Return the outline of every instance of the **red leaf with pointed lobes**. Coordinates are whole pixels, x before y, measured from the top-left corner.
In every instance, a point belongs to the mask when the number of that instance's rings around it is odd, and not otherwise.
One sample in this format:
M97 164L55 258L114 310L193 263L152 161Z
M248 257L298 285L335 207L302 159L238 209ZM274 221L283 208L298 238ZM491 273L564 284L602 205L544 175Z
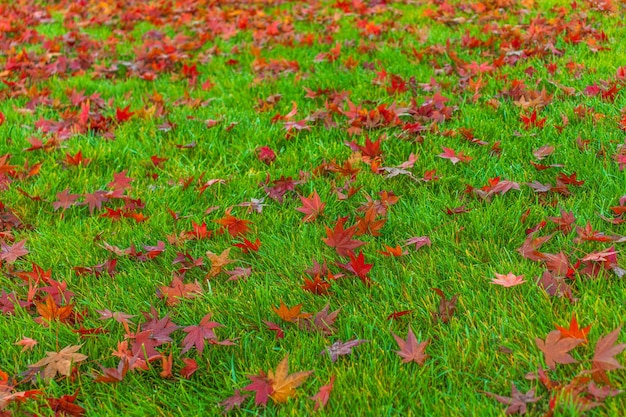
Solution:
M210 313L203 317L199 325L186 326L183 330L187 334L182 343L183 347L181 354L183 354L188 351L194 346L201 356L205 346L205 340L217 340L217 337L214 332L213 329L217 327L223 327L223 325L217 322L210 321L212 314Z
M355 249L365 244L365 242L351 239L356 230L356 226L352 226L344 230L344 225L347 220L347 217L343 217L338 219L334 229L326 228L327 238L322 239L329 247L334 247L340 256L349 256L349 254L354 252Z
M587 335L590 331L591 325L588 326L581 329L578 324L575 314L573 313L569 328L564 328L557 325L555 326L557 330L559 330L562 338L569 338L580 339L584 341L583 343L587 343Z
M87 166L91 161L91 159L83 158L82 152L80 149L73 157L70 153L66 153L65 162L68 165L72 166L76 166L80 165Z
M222 233L225 229L233 237L234 237L248 233L250 221L243 219L238 218L230 214L232 213L230 208L226 210L224 217L213 222L220 224Z
M393 333L392 334L398 345L400 350L395 352L402 358L403 363L415 362L421 366L428 357L428 355L424 353L425 349L430 342L427 340L421 343L419 343L410 325L406 341Z
M52 205L55 212L60 208L66 209L72 206L77 204L76 201L80 196L79 194L69 194L69 188L57 194L57 201L53 202Z
M269 380L265 373L261 371L259 375L249 375L247 376L252 382L243 388L243 390L255 392L255 405L266 405L269 399L269 397L274 391L272 385L272 381Z
M118 123L122 123L129 120L135 113L130 111L130 105L129 105L124 108L120 109L118 106L116 109L116 120Z
M514 383L511 383L511 397L506 397L487 392L485 394L495 399L501 403L509 406L505 412L506 415L517 414L524 415L527 410L527 404L532 403L536 403L542 396L535 397L535 389L530 390L525 394L520 393Z
M101 368L103 375L96 377L95 382L114 383L121 382L124 378L129 368L129 363L126 358L122 358L119 362L117 368L105 368L101 366Z
M127 176L127 170L117 173L113 174L114 179L106 185L108 187L114 190L112 191L120 190L124 190L130 187L130 184L134 179Z
M311 222L316 220L318 216L322 214L326 203L322 202L316 190L308 198L301 196L299 197L302 203L302 207L295 208L296 210L306 215L302 220L304 222Z
M556 224L559 230L565 234L569 234L572 230L572 226L575 222L575 218L573 212L566 212L561 209L560 214L561 212L561 217L549 217L548 219Z
M236 406L238 409L249 396L248 394L241 394L239 389L237 389L234 394L230 397L222 401L218 405L224 408L223 412L226 413L235 408ZM257 404L255 400L256 405L263 404L265 403L258 403Z
M329 383L321 387L316 395L309 398L317 403L314 405L314 412L321 408L325 407L328 401L334 385L335 377L336 376L332 375Z
M264 146L257 148L257 156L260 161L268 165L275 161L276 157L276 155L274 151L268 146Z
M4 243L4 241L0 241L0 260L6 261L8 263L13 263L20 257L25 255L29 253L29 250L24 247L26 240L22 240L10 246Z
M197 282L185 284L180 277L174 277L169 287L164 286L160 286L157 291L157 296L160 298L165 298L166 304L169 306L177 305L182 298L194 298L202 294L203 291L201 286Z
M304 277L304 283L302 286L303 289L317 295L323 295L328 293L331 285L331 279L325 279L321 278L319 274L311 279ZM330 272L329 276L334 278Z
M380 229L383 227L387 220L386 218L376 219L378 215L378 210L376 206L372 205L367 210L363 217L358 217L358 222L357 220L355 235L360 236L360 235L369 234L372 236L381 236Z
M189 379L198 369L197 361L191 358L182 358L182 359L185 364L185 365L179 372L180 376L181 376L186 379Z
M568 352L583 342L583 340L570 338L562 338L560 330L554 330L548 334L545 341L537 337L535 341L537 346L544 354L546 365L552 369L554 369L556 364L565 364L578 363Z
M242 243L236 243L232 245L243 250L244 253L249 253L250 251L257 252L258 252L259 248L260 248L261 244L260 240L257 238L254 243L250 241L247 239L245 237Z
M337 265L355 275L360 278L364 282L369 281L367 275L373 266L373 264L366 264L364 258L363 252L359 252L358 256L355 257L353 253L349 253L350 262L345 264L338 263Z
M275 339L280 339L284 338L284 331L278 324L268 321L263 320L263 323L267 326L269 330L276 332L275 337L277 338Z
M85 201L80 205L88 205L89 209L90 215L92 215L95 209L102 210L102 203L106 202L109 200L106 196L106 191L98 190L92 193L87 193L83 195Z
M447 323L452 317L456 309L456 305L458 300L458 294L453 295L450 299L447 299L445 295L441 289L436 288L432 288L433 292L434 290L440 298L440 302L438 307L438 311L433 313L433 317L435 320L439 320L444 323Z
M617 360L615 356L619 354L626 349L626 343L615 344L619 336L622 327L619 327L607 335L599 339L594 350L594 356L592 361L594 374L594 378L605 383L609 383L608 378L604 372L617 369L622 369L623 367Z
M418 237L412 237L406 240L404 246L415 245L415 250L419 250L422 246L428 246L430 247L432 243L429 237L425 236L420 236Z
M545 254L538 252L539 247L553 236L552 234L545 236L535 238L533 233L530 233L525 240L520 248L517 249L520 254L524 257L531 260L536 261L541 261L545 259Z
M454 150L446 147L442 147L444 152L438 155L441 158L451 160L452 164L456 164L459 162L468 162L473 159L471 156L465 155L462 151L458 153Z

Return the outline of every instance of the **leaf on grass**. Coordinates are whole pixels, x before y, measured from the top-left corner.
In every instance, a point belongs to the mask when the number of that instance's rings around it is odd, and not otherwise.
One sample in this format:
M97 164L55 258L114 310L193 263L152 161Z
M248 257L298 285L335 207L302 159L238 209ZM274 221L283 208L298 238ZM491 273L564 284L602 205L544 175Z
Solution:
M231 248L227 248L219 255L209 251L206 252L206 255L209 259L211 263L211 268L207 275L207 278L211 278L217 276L221 272L223 267L231 263L235 262L235 260L228 259Z
M218 404L219 406L223 408L224 413L228 412L235 408L239 408L243 402L250 396L247 394L243 394L243 396L238 388L232 396L227 398ZM259 403L256 404L259 405Z
M583 343L587 343L587 335L590 331L591 325L588 326L581 329L577 321L575 314L573 313L569 328L564 328L557 325L556 329L560 331L562 338L569 338L580 339L584 341Z
M510 272L507 275L495 273L496 278L491 281L491 285L492 284L500 285L504 287L511 287L522 284L526 282L523 278L523 275L517 276Z
M198 367L196 360L195 360L191 358L182 358L182 360L185 364L185 365L179 372L180 376L184 377L182 378L188 379L197 371Z
M172 281L169 287L167 286L160 286L157 290L157 296L162 299L165 298L165 301L168 306L172 306L176 305L184 298L193 298L201 295L203 291L201 286L197 282L184 284L180 277L175 276Z
M214 332L213 329L217 327L223 327L223 325L217 322L210 321L212 313L209 313L203 317L200 323L196 326L194 325L185 327L183 331L187 333L182 343L183 347L181 354L183 354L188 351L194 346L201 356L205 346L205 340L217 340L217 337Z
M432 243L429 237L425 236L421 236L417 237L412 237L406 240L404 246L415 245L415 250L419 250L422 246L431 246Z
M622 369L623 367L617 360L615 356L619 354L626 349L626 343L615 344L621 331L621 327L619 327L597 341L594 351L594 356L592 360L592 366L595 378L608 384L608 379L605 373L607 371L618 369Z
M506 415L517 414L524 415L527 410L527 404L532 403L536 403L542 396L535 397L535 391L533 388L524 394L518 391L518 390L514 383L511 383L511 397L507 397L498 395L488 392L486 394L501 403L510 406L505 410Z
M403 363L415 362L422 365L429 356L423 352L429 343L428 340L418 343L417 339L410 326L406 341L393 333L392 334L398 345L400 350L395 352L402 358Z
M326 227L327 238L322 239L329 247L334 247L340 256L349 256L349 254L354 252L355 249L365 244L365 242L352 239L352 236L355 234L356 226L352 226L344 230L344 225L347 220L347 217L342 217L337 220L335 227L331 230L330 228Z
M554 330L549 333L544 341L539 338L535 340L537 346L544 354L546 365L552 369L554 369L556 364L565 364L578 363L568 352L583 342L583 340L570 338L562 338L560 330Z
M29 365L29 368L44 368L40 371L42 379L52 379L58 374L64 376L70 376L72 365L83 361L87 359L87 356L77 352L83 346L81 345L68 346L57 352L46 352L46 357L31 365Z
M304 382L314 371L303 371L291 374L289 374L289 365L288 361L289 357L287 354L284 359L279 363L275 371L270 370L268 373L268 378L272 384L272 392L270 395L275 402L282 403L286 402L289 398L293 396L296 388Z
M14 345L23 347L21 352L24 352L28 350L32 350L38 343L38 341L34 339L27 337L23 337L22 339L17 342L14 343Z
M296 305L290 308L285 305L281 299L279 308L272 307L274 311L279 317L285 321L291 322L295 322L299 319L306 318L310 317L311 313L301 312L302 304Z
M453 295L450 299L447 299L443 291L437 288L431 288L440 296L440 302L438 307L438 311L433 313L433 317L435 320L439 320L444 323L447 323L452 317L456 309L456 305L458 300L458 294Z
M96 377L95 382L110 383L114 383L121 382L124 378L129 368L129 363L126 357L120 359L117 368L105 368L101 366L101 368L103 375Z
M247 376L252 382L243 388L242 389L247 391L251 391L255 392L255 405L266 405L268 401L269 397L273 392L272 382L268 378L262 370L259 375L249 375Z
M4 241L0 241L0 260L4 260L8 263L13 263L20 257L25 255L29 253L29 250L24 247L26 240L22 240L10 246L4 243Z
M301 207L296 208L296 210L306 215L302 220L304 222L311 222L316 220L318 216L322 214L326 203L322 202L316 190L308 197L299 196L302 203Z
M335 379L335 375L332 375L330 380L328 384L321 386L317 394L309 398L317 403L314 405L314 412L321 408L325 407L329 399L331 392L332 392Z
M58 320L59 322L64 323L71 321L72 317L73 310L74 304L69 304L65 306L61 306L57 305L52 296L48 295L44 301L40 303L35 303L38 312L41 316L41 319L48 321Z
M357 346L363 343L369 342L369 340L365 340L355 339L356 340L351 340L344 343L340 340L338 340L331 345L326 347L320 354L321 355L327 352L330 357L332 362L335 362L339 356L348 355L352 353L352 348Z

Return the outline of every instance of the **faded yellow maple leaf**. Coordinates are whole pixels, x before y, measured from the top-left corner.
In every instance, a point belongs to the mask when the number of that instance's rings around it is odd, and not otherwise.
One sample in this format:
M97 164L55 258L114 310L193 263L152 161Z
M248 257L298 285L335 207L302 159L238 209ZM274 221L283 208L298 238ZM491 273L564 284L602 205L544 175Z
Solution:
M86 360L88 356L77 352L83 345L78 345L68 346L57 352L46 352L47 356L35 363L28 366L31 368L43 368L41 371L41 375L43 379L52 379L58 374L65 376L70 376L71 372L71 368L73 364Z
M228 259L230 250L230 247L223 251L220 255L215 254L215 253L208 251L205 253L211 262L211 268L207 275L207 278L211 278L217 276L221 272L223 267L228 264L234 262L234 260Z
M296 388L304 382L314 371L305 371L289 374L289 355L287 354L283 360L278 365L275 371L269 370L267 377L271 382L273 391L270 396L275 402L282 403L286 402L289 398L293 396Z

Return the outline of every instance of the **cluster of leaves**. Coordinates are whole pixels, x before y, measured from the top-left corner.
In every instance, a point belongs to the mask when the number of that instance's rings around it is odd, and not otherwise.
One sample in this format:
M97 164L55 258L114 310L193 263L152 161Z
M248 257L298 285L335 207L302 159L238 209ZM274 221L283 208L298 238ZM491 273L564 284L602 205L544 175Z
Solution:
M446 359L470 327L470 308L498 316L492 309L502 299L534 313L539 305L549 318L577 309L604 319L593 350L584 350L592 325L580 328L574 315L568 328L546 331L545 317L531 317L515 351L501 345L499 352L523 356L506 378L489 369L477 377L498 386L511 385L510 398L479 387L452 386L459 392L469 389L507 405L506 414L524 414L530 404L550 416L569 406L582 413L611 403L623 386L618 306L608 311L583 298L597 284L623 290L626 271L618 247L624 241L626 197L621 195L626 164L626 69L611 52L624 31L617 23L626 3L607 0L553 6L530 0L389 2L382 1L234 2L59 1L49 5L27 0L0 6L0 140L7 144L0 154L0 330L8 335L2 349L21 349L17 362L2 358L0 374L0 415L15 415L45 406L58 415L84 415L94 404L88 395L112 384L176 378L194 383L221 369L214 364L230 361L229 382L213 389L212 397L224 412L241 407L279 407L297 394L296 389L316 377L320 388L298 411L328 407L332 391L349 399L349 367L372 376L380 365L389 373L415 368L441 375L456 371ZM283 350L275 368L260 367L267 345ZM523 373L535 368L541 357L548 368L526 373L527 393L518 390ZM64 379L73 391L59 395L50 381ZM609 69L594 67L586 56L606 58ZM290 374L290 357L309 369ZM486 305L470 305L480 291L488 295ZM496 277L482 287L486 267ZM410 404L394 404L400 413L412 409ZM494 245L499 257L479 248ZM501 324L505 339L513 324ZM535 305L519 297L522 288ZM503 218L506 230L491 221ZM359 358L372 359L369 370ZM592 359L576 360L573 352Z

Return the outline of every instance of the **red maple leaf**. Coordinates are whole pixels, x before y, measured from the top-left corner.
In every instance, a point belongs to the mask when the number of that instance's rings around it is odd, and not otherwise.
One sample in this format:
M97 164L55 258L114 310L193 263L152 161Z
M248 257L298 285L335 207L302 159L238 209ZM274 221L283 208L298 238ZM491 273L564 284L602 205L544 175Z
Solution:
M106 192L101 190L97 190L92 193L87 193L83 195L84 201L81 205L87 204L89 208L90 215L92 215L95 209L102 210L102 203L107 202L108 198L106 196Z
M225 229L233 237L240 235L246 234L249 230L249 224L251 224L251 221L241 219L231 215L231 210L230 208L225 211L225 216L213 222L220 224L222 233Z
M337 220L335 227L331 230L330 228L326 227L327 238L322 239L329 247L334 247L340 256L349 256L357 248L365 244L365 242L351 239L356 230L356 226L352 226L344 230L344 225L348 218L346 217L342 217Z
M417 338L409 325L408 335L406 341L393 333L392 334L398 345L400 350L395 352L402 358L403 363L415 362L421 365L429 356L423 352L430 341L427 340L418 344Z
M81 196L78 194L69 194L69 187L60 193L57 193L57 198L58 200L52 203L53 207L55 211L61 208L66 209L76 204L76 200Z
M4 260L8 263L12 263L16 261L20 257L25 255L29 253L29 250L24 247L26 240L22 240L10 246L5 243L4 241L0 241L0 260Z
M580 339L562 338L560 330L554 330L548 334L545 341L541 340L540 338L536 338L536 345L544 354L546 365L552 369L554 369L556 364L568 364L577 362L568 352L584 341Z
M367 275L373 266L373 264L366 264L364 258L363 252L359 252L358 256L355 257L353 253L348 254L350 258L350 262L345 264L338 263L337 265L355 275L361 279L364 283L368 283L369 279Z
M205 346L205 340L217 340L217 337L212 329L224 326L218 322L210 321L212 314L210 313L203 317L200 323L196 326L194 325L185 327L183 331L187 333L182 343L183 347L181 354L183 354L188 351L194 346L201 356Z
M529 390L526 394L520 393L514 383L511 383L511 397L507 397L498 395L488 392L486 394L501 403L509 406L505 412L506 415L517 414L525 414L527 409L527 404L536 402L542 397L535 397L534 389Z
M116 114L115 118L118 123L122 123L130 119L135 113L129 110L130 109L130 105L129 105L124 108L122 108L116 107Z
M454 150L450 148L442 147L442 149L444 152L438 155L439 157L450 160L453 164L457 164L459 162L468 162L473 159L471 156L465 155L462 151L458 153Z
M564 328L557 325L555 326L560 332L562 338L567 338L582 339L586 344L587 340L587 335L590 331L591 325L588 326L581 329L578 324L575 314L573 313L569 328Z
M306 215L302 220L304 222L311 222L317 219L317 218L323 211L326 203L322 202L316 190L308 197L299 196L302 203L302 207L295 208L296 210Z
M332 375L330 380L328 384L321 386L317 394L309 398L317 403L314 405L314 412L321 408L325 407L329 399L330 394L332 391L335 379L335 375Z
M607 384L610 384L605 372L608 371L618 369L622 369L623 367L614 356L620 353L626 349L626 343L615 344L621 330L620 326L607 335L599 339L596 345L592 362L592 368L594 372L594 378Z
M249 375L247 376L252 382L243 388L243 390L255 392L255 405L266 405L268 401L269 396L273 394L274 390L272 386L272 382L268 379L266 374L262 371L260 371L259 375Z

